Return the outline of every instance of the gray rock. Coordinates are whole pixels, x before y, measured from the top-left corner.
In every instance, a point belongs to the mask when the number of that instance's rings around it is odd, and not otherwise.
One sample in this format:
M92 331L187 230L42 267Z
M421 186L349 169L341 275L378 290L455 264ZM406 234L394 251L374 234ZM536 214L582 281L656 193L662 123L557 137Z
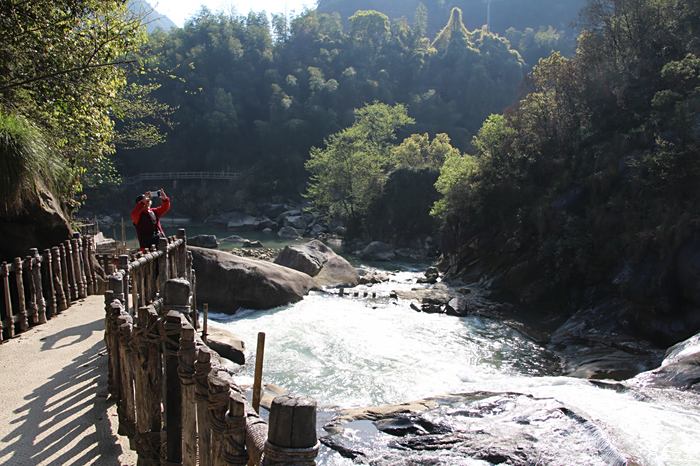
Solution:
M231 212L218 217L216 219L216 223L224 223L219 220L224 220L228 229L236 231L240 231L261 230L267 227L271 228L277 225L267 217L256 217L240 212Z
M445 310L448 315L461 317L468 315L468 309L467 300L461 297L455 297L450 300L446 306Z
M225 330L218 328L208 327L207 345L221 356L240 365L245 365L245 344L240 338Z
M243 248L260 248L264 247L262 243L260 241L256 240L246 240L242 245Z
M299 239L302 237L301 236L298 231L294 228L289 226L285 226L280 229L277 234L280 238L291 239Z
M540 464L623 465L628 463L627 459L608 438L604 430L596 425L595 420L587 418L570 407L553 398L535 397L528 394L475 392L461 395L449 395L408 405L377 407L344 413L323 428L330 434L320 439L326 446L364 463L367 458L373 458L373 464L464 464L465 458L477 459L493 464L528 465ZM344 435L347 429L353 429L355 436ZM388 442L385 438L388 433L395 439Z
M354 286L358 284L359 277L354 267L322 242L318 240L313 240L303 245L295 246L288 246L283 249L275 260L275 263L303 272L314 278L318 286Z
M241 307L256 309L267 309L298 301L315 285L311 277L295 270L265 261L241 257L226 252L189 246L193 256L193 264L197 272L197 298L200 303L208 303L212 308L231 313Z
M430 266L425 272L424 275L425 276L418 279L418 283L423 283L432 284L437 283L439 276L438 268Z
M312 236L316 237L321 234L325 232L326 232L326 228L320 224L316 224L311 227L311 228L309 232Z
M391 245L378 241L373 241L362 250L359 252L359 256L364 259L369 260L388 261L393 260L396 256L394 249Z
M187 240L188 245L199 247L209 248L214 249L218 248L218 243L216 235L197 235L192 237L188 237Z
M283 220L285 226L290 226L298 230L305 230L307 227L307 223L301 215L295 216L286 216Z
M681 389L689 389L694 391L700 393L700 333L690 338L673 346L667 350L666 355L660 367L651 371L645 372L632 379L632 383L643 386L670 387Z

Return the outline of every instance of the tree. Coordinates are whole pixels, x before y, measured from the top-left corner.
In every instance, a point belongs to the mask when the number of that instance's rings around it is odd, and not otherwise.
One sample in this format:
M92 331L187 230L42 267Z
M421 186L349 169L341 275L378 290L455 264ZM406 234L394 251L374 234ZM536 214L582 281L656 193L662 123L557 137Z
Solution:
M399 104L392 106L381 103L373 103L355 111L355 122L352 126L330 136L325 142L325 148L312 148L306 167L311 175L306 194L315 207L329 216L352 222L360 221L372 201L380 192L391 165L389 154L391 144L395 139L398 130L414 122L408 115L404 106Z
M121 0L39 0L38 1L6 2L0 15L0 41L4 45L0 51L0 104L6 114L15 114L14 121L26 121L25 128L35 127L44 137L50 151L57 151L62 157L67 170L62 172L64 177L58 185L65 201L80 190L81 179L90 168L101 166L114 151L114 123L112 111L116 102L123 97L122 92L126 85L127 65L136 64L133 54L144 40L141 19L130 14Z

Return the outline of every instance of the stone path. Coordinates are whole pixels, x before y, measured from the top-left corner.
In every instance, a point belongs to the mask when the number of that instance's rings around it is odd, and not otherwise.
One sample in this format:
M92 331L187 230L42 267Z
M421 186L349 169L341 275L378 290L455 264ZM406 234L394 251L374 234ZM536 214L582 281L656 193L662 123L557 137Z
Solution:
M126 439L116 434L116 409L107 398L107 359L103 339L104 304L102 296L90 296L48 322L0 345L0 464L8 466L43 465L136 465L136 455L128 447Z

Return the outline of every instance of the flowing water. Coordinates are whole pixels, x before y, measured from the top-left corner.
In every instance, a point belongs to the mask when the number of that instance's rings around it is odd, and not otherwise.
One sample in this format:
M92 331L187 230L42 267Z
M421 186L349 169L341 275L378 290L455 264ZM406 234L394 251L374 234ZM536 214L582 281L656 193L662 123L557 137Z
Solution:
M298 303L269 311L242 310L235 315L210 314L211 319L243 338L248 347L247 382L252 374L256 333L266 331L264 380L286 388L292 393L310 396L319 402L319 417L326 422L338 409L404 402L451 393L491 392L494 398L454 399L425 414L421 422L434 423L458 436L470 435L475 428L473 411L496 399L499 408L475 417L490 419L487 428L502 424L507 431L528 423L530 432L551 440L551 446L543 447L543 464L622 464L620 457L644 465L700 465L700 413L695 395L671 390L636 390L601 388L587 381L559 376L560 362L556 356L505 325L479 317L456 317L415 312L408 301L388 298L390 290L416 288L417 272L394 273L390 282L368 288L370 297L341 297L333 293L314 292ZM471 459L458 449L409 451L396 447L396 437L377 430L370 421L355 421L342 432L342 441L365 454L356 461L372 464L496 464ZM539 413L569 412L568 428L541 421ZM354 464L324 448L318 464ZM557 441L571 446L563 458ZM552 408L551 403L558 403L563 407ZM522 421L524 415L536 418Z

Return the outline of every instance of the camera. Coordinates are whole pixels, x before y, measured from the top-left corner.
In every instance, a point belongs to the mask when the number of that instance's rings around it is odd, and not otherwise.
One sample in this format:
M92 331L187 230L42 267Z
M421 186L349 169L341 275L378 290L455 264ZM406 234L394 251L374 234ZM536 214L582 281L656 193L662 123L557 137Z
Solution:
M151 191L149 192L151 199L160 198L160 192L159 190L157 191Z

